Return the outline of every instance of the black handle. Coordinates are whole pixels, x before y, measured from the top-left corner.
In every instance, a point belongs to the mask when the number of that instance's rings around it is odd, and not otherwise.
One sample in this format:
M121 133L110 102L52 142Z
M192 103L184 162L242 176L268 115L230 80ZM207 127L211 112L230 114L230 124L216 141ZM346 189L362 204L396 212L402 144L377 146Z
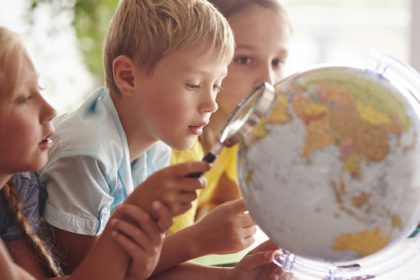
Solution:
M214 162L214 161L216 158L216 156L210 152L206 154L202 160L207 162L210 163ZM194 173L188 174L187 177L192 178L198 178L203 175L203 172L196 172Z

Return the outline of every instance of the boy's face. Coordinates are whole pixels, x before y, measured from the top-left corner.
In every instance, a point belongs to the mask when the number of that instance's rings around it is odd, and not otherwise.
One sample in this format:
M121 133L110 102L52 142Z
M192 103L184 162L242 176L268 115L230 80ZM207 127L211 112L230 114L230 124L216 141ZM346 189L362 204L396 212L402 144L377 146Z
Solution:
M51 138L53 131L50 121L55 116L55 111L40 95L38 83L38 76L29 58L25 55L21 60L21 65L11 65L9 74L15 76L8 79L17 82L13 91L0 93L0 138L2 142L0 149L1 158L0 161L0 168L1 172L9 172L10 174L19 171L39 170L46 163L48 154L47 151L50 147L52 143ZM20 61L16 57L16 61Z
M220 62L213 51L203 48L188 48L163 57L151 74L146 74L139 69L135 70L134 82L136 98L134 102L137 108L138 131L142 132L142 137L150 137L151 141L161 140L175 149L182 150L189 148L203 131L203 127L208 124L211 114L215 112L218 107L215 100L223 79L227 73L227 63Z
M263 7L256 4L252 4L228 18L229 23L233 30L235 35L236 48L233 60L229 67L229 72L226 78L223 82L223 91L218 98L219 110L218 114L223 114L226 118L233 111L235 107L254 87L263 82L276 83L282 78L284 65L288 52L288 44L290 33L290 28L287 22L279 11Z

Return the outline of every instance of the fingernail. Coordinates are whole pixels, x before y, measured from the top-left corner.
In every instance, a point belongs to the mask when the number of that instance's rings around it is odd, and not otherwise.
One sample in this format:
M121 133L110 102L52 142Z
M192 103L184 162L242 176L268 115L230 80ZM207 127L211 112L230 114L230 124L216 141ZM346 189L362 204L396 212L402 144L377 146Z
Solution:
M159 201L153 201L152 203L152 207L156 209L158 209L162 206L161 205Z
M269 260L271 259L272 255L272 253L270 252L265 252L264 255L264 259Z
M199 179L201 187L205 187L207 185L207 181L205 177L201 176Z

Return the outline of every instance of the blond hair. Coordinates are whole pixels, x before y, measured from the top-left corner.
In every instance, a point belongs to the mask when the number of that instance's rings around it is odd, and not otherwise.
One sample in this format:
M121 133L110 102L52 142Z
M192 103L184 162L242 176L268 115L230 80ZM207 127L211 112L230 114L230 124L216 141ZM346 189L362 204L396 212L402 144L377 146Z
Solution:
M21 40L17 34L3 27L0 27L0 96L1 100L0 103L3 103L4 99L2 98L9 98L5 95L14 91L17 82L19 78L21 64L26 52ZM46 264L48 269L56 276L62 275L61 269L54 257L48 244L35 233L24 214L22 205L19 200L10 181L9 183L4 186L2 190L3 195L9 206L11 212L15 214L17 220L31 241L36 252ZM15 68L11 66L15 64Z
M58 261L54 256L52 252L52 248L34 231L28 220L24 214L23 207L15 191L15 189L11 182L10 182L4 186L2 190L3 191L3 195L8 204L10 210L14 213L17 220L27 236L28 236L36 252L39 256L43 262L46 267L53 276L62 276L63 274L61 267Z
M5 97L4 95L14 91L18 78L20 66L22 59L25 50L19 36L6 28L0 26L0 97ZM10 67L15 64L15 67ZM13 68L14 72L11 72Z
M285 13L285 11L279 0L207 0L211 3L227 18L240 11L248 7L249 5L254 4L265 8L274 9Z
M104 51L105 82L110 92L120 93L113 79L113 60L120 55L126 55L149 73L153 72L154 67L163 57L176 51L190 47L202 46L209 50L213 50L220 61L229 63L232 58L234 50L234 40L232 32L225 18L206 0L122 0L119 5L112 19L105 40Z

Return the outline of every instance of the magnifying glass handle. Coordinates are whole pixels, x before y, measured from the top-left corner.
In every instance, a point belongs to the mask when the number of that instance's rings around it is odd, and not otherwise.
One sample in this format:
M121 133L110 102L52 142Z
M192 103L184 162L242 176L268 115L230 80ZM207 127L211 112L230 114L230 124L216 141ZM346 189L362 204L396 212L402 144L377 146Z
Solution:
M216 158L216 157L211 151L204 156L203 161L205 161L209 163L213 163ZM188 175L187 176L187 177L192 178L199 178L202 174L203 176L203 172L194 172L196 173L192 173Z

